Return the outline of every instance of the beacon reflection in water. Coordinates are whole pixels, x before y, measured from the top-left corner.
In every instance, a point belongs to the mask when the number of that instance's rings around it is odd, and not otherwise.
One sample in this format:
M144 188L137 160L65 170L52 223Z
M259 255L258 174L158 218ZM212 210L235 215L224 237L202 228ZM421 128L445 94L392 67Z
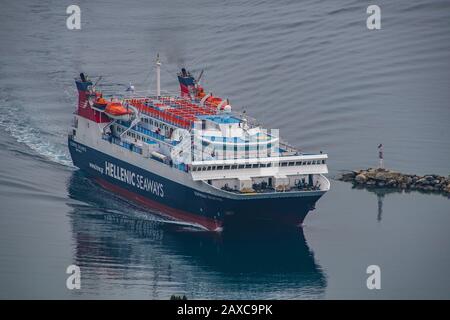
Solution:
M74 242L74 263L80 266L83 272L84 288L89 294L102 295L104 291L108 297L115 290L121 290L122 297L127 297L127 290L132 291L139 287L138 295L153 298L167 299L173 294L185 294L190 298L260 299L267 298L310 298L321 297L324 293L326 285L325 277L307 245L301 229L279 232L268 229L253 233L225 231L221 234L201 231L165 221L108 192L97 186L79 172L74 172L69 182L68 189L71 199L73 199L71 217Z

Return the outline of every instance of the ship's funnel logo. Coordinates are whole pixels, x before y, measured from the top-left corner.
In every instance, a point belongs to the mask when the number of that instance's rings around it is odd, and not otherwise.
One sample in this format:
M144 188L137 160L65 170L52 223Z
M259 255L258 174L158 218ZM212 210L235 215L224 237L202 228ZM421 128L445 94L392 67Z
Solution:
M181 96L184 97L190 97L195 91L196 80L195 79L185 68L182 68L181 73L178 74L178 80L179 80Z

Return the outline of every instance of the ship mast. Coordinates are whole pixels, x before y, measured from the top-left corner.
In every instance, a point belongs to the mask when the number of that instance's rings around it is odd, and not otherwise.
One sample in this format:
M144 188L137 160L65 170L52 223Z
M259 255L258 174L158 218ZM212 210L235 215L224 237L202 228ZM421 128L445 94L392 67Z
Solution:
M160 97L160 70L161 62L159 57L159 53L157 54L156 63L156 93L157 97Z

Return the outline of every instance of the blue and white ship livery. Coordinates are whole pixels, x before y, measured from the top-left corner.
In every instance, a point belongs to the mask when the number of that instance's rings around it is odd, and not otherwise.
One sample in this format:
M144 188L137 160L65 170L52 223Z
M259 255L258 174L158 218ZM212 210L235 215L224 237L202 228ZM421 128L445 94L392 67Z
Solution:
M178 74L181 95L160 94L160 61L158 57L156 65L157 85L155 95L139 96L131 89L126 96L114 95L105 96L83 73L76 81L79 96L78 105L68 137L69 148L74 165L86 172L105 188L148 207L158 214L212 231L219 231L232 226L251 228L262 223L282 225L300 225L309 211L314 209L316 202L331 186L324 174L328 173L325 154L305 154L290 146L281 142L277 130L266 130L243 114L234 114L228 100L206 93L197 80L184 69Z

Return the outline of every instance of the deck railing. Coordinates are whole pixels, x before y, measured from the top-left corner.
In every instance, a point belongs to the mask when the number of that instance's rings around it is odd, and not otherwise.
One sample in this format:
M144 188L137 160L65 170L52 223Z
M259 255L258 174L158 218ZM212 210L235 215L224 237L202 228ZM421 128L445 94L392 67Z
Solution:
M115 137L111 135L102 135L102 139L108 141L124 148L131 151L142 155L143 152L141 147L137 146L133 144L122 140Z

